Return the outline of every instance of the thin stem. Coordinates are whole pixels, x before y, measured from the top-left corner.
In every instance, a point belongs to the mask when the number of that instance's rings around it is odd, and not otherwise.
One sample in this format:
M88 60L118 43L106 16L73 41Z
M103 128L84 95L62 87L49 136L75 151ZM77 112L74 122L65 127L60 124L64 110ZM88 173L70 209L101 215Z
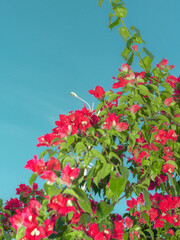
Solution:
M136 51L136 53L139 59L143 66L143 67L147 73L146 65L145 67L145 65L139 53L139 52ZM124 27L126 30L130 39L133 37L131 35L123 20L121 18L121 22Z

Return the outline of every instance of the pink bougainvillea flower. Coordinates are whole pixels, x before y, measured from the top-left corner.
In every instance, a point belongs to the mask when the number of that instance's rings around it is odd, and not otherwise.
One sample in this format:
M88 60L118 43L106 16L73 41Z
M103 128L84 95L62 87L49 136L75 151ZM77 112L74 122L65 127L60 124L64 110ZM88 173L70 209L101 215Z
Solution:
M138 105L132 105L130 109L130 112L135 114L141 107Z
M166 98L164 101L165 106L168 106L166 107L170 106L170 105L173 101L173 97L169 98Z
M34 159L29 160L25 166L25 168L31 170L33 172L37 172L38 175L42 174L44 172L45 168L45 166L44 159L39 159L38 161L37 156L36 154L34 157Z
M39 216L39 212L41 208L41 203L36 200L32 200L34 199L30 200L29 205L30 206L28 206L31 211L35 216Z
M125 220L125 224L128 229L132 227L133 225L133 220L127 216Z
M120 132L127 130L127 129L129 125L128 124L124 122L119 122L121 123L117 123L116 126L117 131Z
M94 90L89 90L88 92L98 99L102 98L103 97L105 93L104 89L100 86L96 86Z
M71 168L68 163L63 169L62 172L61 182L67 185L68 187L71 183L71 179L72 180L76 179L79 174L80 169L78 168Z
M124 71L125 72L129 72L131 69L129 65L127 64L122 64L121 68L123 72Z
M37 216L38 215L34 215L32 211L29 207L25 207L27 208L24 208L22 213L23 225L28 228L34 228L38 226L38 222L36 218Z
M138 46L136 45L132 45L132 50L136 52L137 50L138 52Z
M156 65L158 68L163 69L167 64L168 62L169 61L163 58L160 63Z
M52 171L46 171L39 177L45 180L46 178L48 180L48 184L52 184L56 181L57 177L57 175Z
M13 228L17 230L18 229L23 225L23 220L22 216L21 211L20 212L17 208L16 213L17 214L15 214L11 217L9 219L11 224Z

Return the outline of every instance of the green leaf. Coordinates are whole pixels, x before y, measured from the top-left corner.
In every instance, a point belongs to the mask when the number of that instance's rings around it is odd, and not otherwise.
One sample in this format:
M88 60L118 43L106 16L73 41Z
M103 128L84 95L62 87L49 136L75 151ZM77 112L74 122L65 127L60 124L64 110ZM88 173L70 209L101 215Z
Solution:
M153 97L153 95L149 92L148 88L144 85L138 85L137 88L137 90L140 90L140 94L150 96L148 97Z
M35 171L30 178L29 183L30 187L31 185L31 188L36 179L38 175Z
M146 204L146 208L148 211L151 207L152 203L150 199L150 195L148 191L148 190L143 188L143 197Z
M130 57L130 55L131 51L126 48L125 48L123 52L121 52L121 55L127 62Z
M24 235L25 234L25 230L26 230L24 226L20 226L22 227L18 228L16 236L16 240L20 240Z
M114 206L112 205L110 205L105 202L100 202L99 204L98 202L96 213L97 216L99 221L103 221L102 220L107 218L114 208Z
M154 55L147 49L146 49L144 46L142 50L143 51L145 52L147 56L149 56L152 61L154 59Z
M2 233L4 237L5 240L11 240L11 237L8 232L5 231L3 227L0 227L2 229Z
M104 0L99 0L99 7L102 7L102 4Z
M88 213L92 214L92 209L91 204L86 194L83 190L76 187L75 188L74 186L73 191L76 192L79 197L78 202L78 203L83 210Z
M82 213L78 223L79 225L82 224L83 224L83 226L87 224L87 223L91 221L92 218L91 217L88 213Z
M118 97L119 97L119 94L113 93L109 96L108 101L108 102L112 102L114 100Z
M130 57L127 62L128 65L131 66L133 62L134 58L134 53L132 52Z
M126 167L121 164L120 167L121 173L123 178L127 180L128 180L129 175L129 171L127 167Z
M74 141L75 139L75 137L76 136L72 135L67 138L67 143L69 147Z
M165 122L169 123L169 119L163 115L160 115L156 116L156 119L159 119L163 121L164 122Z
M98 158L102 163L106 164L106 160L104 156L97 150L95 149L93 149L89 152L91 152L93 156Z
M113 166L110 164L104 164L98 171L97 169L97 173L95 177L94 178L94 182L98 187L98 184L100 180L105 178L113 169L112 170Z
M61 189L58 188L53 185L48 185L46 182L44 185L44 189L47 194L48 194L50 199L54 196L60 194L61 193Z
M158 96L159 94L159 89L156 85L152 84L149 84L148 87L153 89L155 93L157 93Z
M145 229L145 232L148 232L150 235L152 240L154 240L154 232L150 229Z
M114 10L116 16L121 18L125 18L125 17L127 14L127 9L126 8L121 6L122 7L116 7Z
M109 25L109 27L112 31L112 28L119 25L120 19L121 18L117 18L114 22Z
M128 30L124 27L120 27L119 29L119 33L122 37L124 41L128 41L129 35L129 34Z
M164 83L161 83L161 86L165 88L165 90L171 94L172 96L173 92L173 89L170 85L170 84L166 82L162 82Z
M173 121L176 123L180 123L180 117L177 117L173 118Z
M146 72L148 71L149 73L151 69L151 64L152 60L149 56L145 56L142 60L140 59L139 64Z
M68 195L69 194L73 196L78 199L79 199L79 197L76 192L72 189L65 189L63 192L63 194L67 194Z
M141 36L140 31L136 28L133 26L131 26L131 31L133 31L134 29L135 33L133 37L134 41L137 43L141 44L142 43L146 43L142 40Z
M118 199L122 192L124 191L127 180L126 182L125 179L122 177L118 178L120 177L112 176L109 182L109 186L112 192L113 192L116 199L118 202Z
M119 156L115 153L114 152L110 152L109 155L110 160L112 158L118 159L121 164L122 162L122 161Z
M135 136L131 133L129 133L129 144L131 147L133 151L134 146L136 142L136 140Z
M78 155L80 155L85 151L87 150L86 146L81 142L79 142L77 143L75 148Z
M55 151L51 149L47 149L46 151L48 152L49 156L49 158L56 154L56 151Z

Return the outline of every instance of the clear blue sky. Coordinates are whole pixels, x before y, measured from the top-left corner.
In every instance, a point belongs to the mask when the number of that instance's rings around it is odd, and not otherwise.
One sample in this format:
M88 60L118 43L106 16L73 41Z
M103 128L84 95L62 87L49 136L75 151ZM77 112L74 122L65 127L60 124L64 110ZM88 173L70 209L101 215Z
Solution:
M99 9L97 0L33 0L29 1L17 0L15 1L0 1L0 119L0 148L1 152L0 197L5 200L15 196L15 188L21 183L27 183L32 173L24 168L25 163L37 153L38 157L41 150L36 147L38 137L50 131L55 126L53 121L58 120L59 114L66 114L70 111L83 108L83 104L70 96L70 90L75 92L90 103L96 102L92 96L88 94L88 90L92 89L97 85L103 86L105 90L109 90L113 83L112 76L117 76L117 70L124 62L120 54L125 45L115 28L112 32L108 27L109 1L105 0L103 7ZM159 62L164 57L177 67L171 72L179 77L180 71L180 46L179 42L180 36L179 28L180 18L179 12L180 6L180 1L156 0L147 1L141 0L127 0L128 14L126 20L128 26L133 25L141 30L142 37L146 42L146 46L155 56L154 64Z

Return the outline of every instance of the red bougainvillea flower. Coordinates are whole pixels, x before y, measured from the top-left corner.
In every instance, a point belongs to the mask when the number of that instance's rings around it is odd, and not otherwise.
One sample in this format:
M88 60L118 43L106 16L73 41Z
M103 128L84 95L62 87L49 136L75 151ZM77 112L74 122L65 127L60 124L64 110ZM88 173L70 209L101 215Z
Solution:
M112 238L114 239L123 240L123 234L124 234L123 230L124 228L123 219L119 221L114 221L115 228L113 229L113 233Z
M168 229L167 232L169 234L173 236L174 236L174 231L172 229Z
M172 174L174 172L175 166L174 166L170 164L164 164L162 167L162 172L164 173L168 173Z
M42 226L37 226L34 228L27 228L25 232L25 238L29 240L40 240L47 237L44 229Z
M148 212L149 218L150 216L150 220L151 222L154 221L159 215L160 211L156 208L151 208Z
M133 225L133 220L127 216L125 220L125 224L128 229L132 227Z
M32 192L32 190L28 185L24 184L20 184L18 189L17 187L16 190L16 194L19 195L22 193L23 196L26 197L27 197L28 194Z
M48 146L50 146L52 141L55 137L54 133L50 133L46 134L44 136L40 136L38 139L38 143L39 142L37 145L37 147L44 146L50 147Z
M38 161L37 156L36 154L34 157L34 159L29 160L25 166L25 168L31 170L33 172L37 172L38 175L42 174L44 171L46 167L45 166L44 159L39 159Z
M76 212L76 210L74 206L73 207L72 202L70 198L67 198L62 195L63 194L58 194L60 195L53 196L51 199L49 204L47 205L51 208L56 211L57 211L58 214L65 216L67 213L72 212Z
M179 135L177 135L175 131L173 129L169 129L167 134L167 138L170 139L174 142L177 140Z
M129 126L128 124L123 122L119 122L119 117L122 115L117 116L116 117L114 113L110 114L112 113L108 113L108 118L105 119L105 124L103 126L104 129L111 129L111 127L115 127L117 131L121 132L127 130L128 126Z
M55 158L53 157L52 156L48 162L47 161L46 167L47 165L47 170L53 170L51 171L56 170L60 170L61 168L59 161Z
M16 209L21 209L24 205L25 204L18 199L16 198L11 198L9 202L7 199L5 206L4 207L5 210L8 210L12 212L13 213L14 212L15 214Z
M164 101L165 106L168 106L166 107L170 106L170 105L173 101L173 97L169 98L166 98Z
M176 83L178 82L178 79L175 77L171 75L170 75L166 78L166 82L170 84L172 88L175 88Z
M76 179L79 174L80 169L78 168L70 168L69 164L68 164L63 168L62 173L61 182L67 185L68 187L71 183L71 179L72 180Z
M135 114L141 107L138 105L132 105L130 109L130 112Z
M127 200L126 203L129 208L125 209L128 211L132 208L136 207L137 205L137 200L131 197L131 200Z
M117 80L117 82L113 84L112 88L115 89L126 86L127 85L129 81L127 80L123 77L119 77Z
M97 98L98 99L99 99L103 97L105 93L104 89L100 86L96 86L94 90L92 90L92 89L88 91L90 94L95 95L93 96Z
M138 52L138 46L136 45L132 45L132 50L136 52L137 50Z
M55 222L49 220L51 219L46 219L43 224L46 235L49 236L53 233L58 233L55 231L53 231L55 223Z
M92 237L93 237L94 240L110 240L111 238L111 231L108 229L103 230L103 232L100 232L98 228L98 224L94 223L89 226L88 235ZM103 227L104 229L104 226Z

